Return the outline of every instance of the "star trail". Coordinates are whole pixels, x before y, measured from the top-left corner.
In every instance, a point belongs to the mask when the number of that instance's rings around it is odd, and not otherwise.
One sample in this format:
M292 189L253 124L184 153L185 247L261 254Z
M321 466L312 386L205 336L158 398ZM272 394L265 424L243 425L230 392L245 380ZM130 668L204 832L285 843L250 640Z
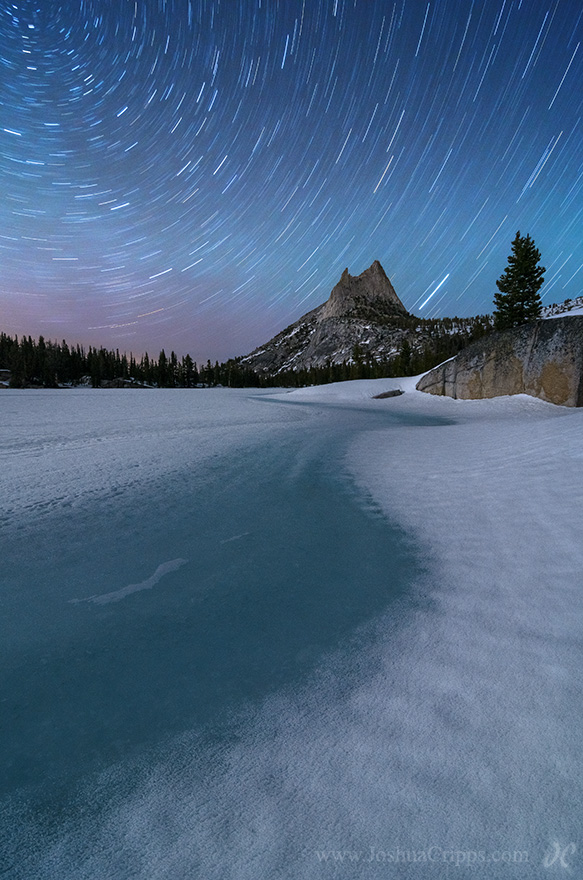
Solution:
M533 235L547 270L542 302L549 303L580 295L583 272L583 48L583 6L568 0L384 0L78 0L25 2L0 3L0 330L154 353L162 347L218 360L245 353L325 299L345 267L357 275L379 258L406 307L426 316L490 313L496 278L503 272L516 230Z

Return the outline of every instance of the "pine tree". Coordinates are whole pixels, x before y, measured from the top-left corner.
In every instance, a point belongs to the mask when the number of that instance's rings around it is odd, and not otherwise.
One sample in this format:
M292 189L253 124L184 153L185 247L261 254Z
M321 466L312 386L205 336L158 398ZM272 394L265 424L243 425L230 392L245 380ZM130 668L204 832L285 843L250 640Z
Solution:
M409 341L406 336L402 342L402 343L399 355L399 368L401 376L407 376L411 374L412 349Z
M165 354L165 350L163 348L160 352L158 362L158 378L157 383L159 387L167 387L168 383L168 363L167 358Z
M545 268L538 265L541 256L530 235L522 237L518 231L512 243L512 253L508 259L508 265L504 272L496 282L499 292L495 294L494 329L501 330L521 325L539 318L542 307L539 291L544 279Z

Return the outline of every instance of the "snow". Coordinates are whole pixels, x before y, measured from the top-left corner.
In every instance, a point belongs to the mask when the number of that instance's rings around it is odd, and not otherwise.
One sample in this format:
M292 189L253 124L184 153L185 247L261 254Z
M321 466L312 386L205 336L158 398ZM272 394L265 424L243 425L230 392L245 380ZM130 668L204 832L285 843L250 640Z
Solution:
M544 319L560 318L579 315L583 315L583 306L578 306L559 313L544 315Z
M0 508L0 526L15 523L19 515L45 517L60 509L85 504L90 497L119 497L185 465L195 466L255 440L259 432L279 432L299 418L298 412L290 411L281 422L267 406L249 404L249 394L230 389L170 390L97 389L80 388L64 390L7 390L2 399L2 429L0 455L3 502ZM263 393L257 390L252 396L259 399Z
M546 319L565 317L579 315L583 314L583 295L574 299L568 300L561 303L557 303L543 307L541 318Z
M460 401L417 393L414 378L347 382L286 392L203 391L3 392L2 463L3 534L7 535L65 505L86 505L88 496L116 503L117 493L138 503L147 482L180 480L183 467L203 469L242 451L244 457L261 440L275 447L293 435L326 443L342 433L342 419L362 427L347 435L345 463L372 518L385 518L401 530L421 564L409 594L391 603L338 648L328 651L305 681L280 688L242 710L232 735L211 747L200 732L186 730L156 751L110 767L78 791L79 826L44 846L41 867L28 878L220 878L420 877L500 880L580 875L583 786L581 763L583 572L583 411L554 406L523 395L484 401ZM91 594L79 608L103 604L111 615L156 592L191 565L171 549L140 578L127 578L120 589ZM245 549L250 533L231 529L218 536L221 546ZM108 810L96 821L85 805L105 790ZM396 388L404 395L376 401L374 395ZM367 580L367 559L362 559L362 584ZM306 608L306 620L323 610ZM71 596L86 596L78 583Z
M353 404L358 402L369 401L376 395L386 391L399 389L405 392L413 392L420 376L402 378L366 380L355 380L308 387L286 392L290 401L297 401L331 403L335 402ZM281 394L277 394L277 399L283 400L287 399Z
M372 809L371 796L379 793L376 773L382 773L395 795L390 823L407 839L418 836L419 847L428 834L416 834L424 814L433 813L433 839L492 841L492 846L530 850L530 876L540 876L543 849L579 841L578 818L582 809L583 778L577 757L581 744L583 581L583 411L550 405L524 395L481 401L458 401L410 391L415 380L393 380L409 394L368 404L395 412L439 416L443 425L367 431L352 445L347 458L359 483L386 515L404 525L424 546L429 574L419 588L421 608L395 650L378 649L379 671L335 720L336 747L327 750L324 728L307 748L338 767L350 749L367 760L368 774L356 758L346 785L355 801ZM382 386L383 380L301 390L292 396L359 404ZM385 816L366 835L376 847ZM329 848L342 849L342 836L330 834ZM499 876L514 876L507 864ZM389 748L382 760L371 756Z

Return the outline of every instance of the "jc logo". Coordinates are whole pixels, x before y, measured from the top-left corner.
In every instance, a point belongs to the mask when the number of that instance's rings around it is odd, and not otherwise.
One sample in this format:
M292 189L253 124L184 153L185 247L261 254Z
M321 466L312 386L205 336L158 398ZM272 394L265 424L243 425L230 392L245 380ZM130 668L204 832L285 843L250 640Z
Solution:
M562 847L556 840L553 844L553 850L547 853L543 861L543 866L546 868L551 868L557 861L561 868L570 869L570 864L569 857L573 856L576 851L576 844L572 842L565 847Z

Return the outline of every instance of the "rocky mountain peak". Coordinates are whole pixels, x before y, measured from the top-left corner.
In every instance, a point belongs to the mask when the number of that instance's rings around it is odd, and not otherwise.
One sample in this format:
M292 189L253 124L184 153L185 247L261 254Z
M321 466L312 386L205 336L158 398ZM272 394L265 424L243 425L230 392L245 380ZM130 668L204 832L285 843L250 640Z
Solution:
M402 323L411 317L400 300L379 261L375 260L370 267L358 276L351 276L346 268L326 302L307 313L268 342L241 360L256 370L275 374L283 370L323 365L328 362L339 363L350 360L356 344L365 352L374 352L378 358L397 353L407 331Z
M372 313L385 316L407 316L408 313L397 295L380 262L376 259L370 267L358 276L351 276L346 267L339 281L333 289L328 300L322 307L319 317L320 321L330 318L350 317L358 314L365 317Z

